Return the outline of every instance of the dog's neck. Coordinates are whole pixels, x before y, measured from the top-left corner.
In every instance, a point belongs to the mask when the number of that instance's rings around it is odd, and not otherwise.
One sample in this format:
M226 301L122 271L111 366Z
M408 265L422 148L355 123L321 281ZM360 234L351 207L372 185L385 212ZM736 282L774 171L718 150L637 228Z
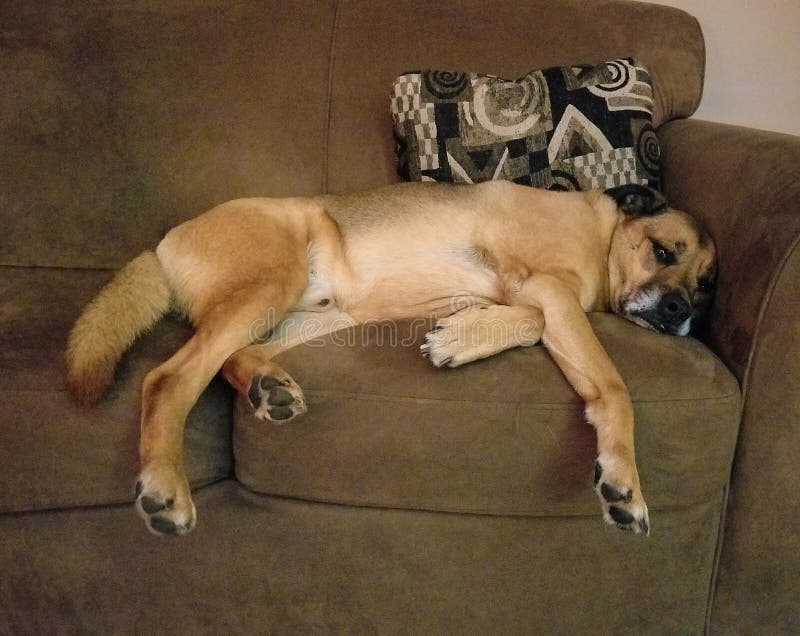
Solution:
M614 298L615 292L623 281L621 269L618 260L614 257L615 249L615 241L619 239L618 232L625 220L625 216L618 208L615 202L601 190L593 190L586 193L587 199L597 214L599 235L605 237L605 244L607 248L605 256L606 279L604 283L604 289L598 291L598 305L595 310L604 311L614 311Z

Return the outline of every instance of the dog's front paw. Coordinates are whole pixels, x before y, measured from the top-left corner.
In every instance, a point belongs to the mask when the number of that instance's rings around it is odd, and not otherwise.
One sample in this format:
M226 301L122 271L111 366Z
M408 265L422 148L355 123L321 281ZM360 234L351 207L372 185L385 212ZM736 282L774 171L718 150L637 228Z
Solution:
M463 344L458 341L463 339L463 327L460 331L456 325L447 324L440 320L432 330L425 335L425 341L420 347L420 351L424 357L429 359L432 364L437 367L449 366L453 367L463 363L460 359L456 361L456 357L461 351Z
M457 367L494 354L509 347L501 329L491 330L491 323L479 324L471 314L477 312L461 312L469 315L458 314L438 320L434 328L425 335L425 341L420 348L421 353L436 367Z
M140 516L145 520L148 530L158 535L185 535L196 526L196 510L192 500L188 481L183 473L169 463L150 462L141 472L135 488L136 508Z
M605 521L623 530L649 535L649 520L647 507L642 495L637 471L635 465L618 457L600 455L595 463L594 482L596 491L601 501Z
M283 377L256 375L252 379L248 393L249 400L254 409L256 417L266 421L285 423L297 416L306 412L307 408L303 393L300 387L290 377Z
M437 367L447 366L457 367L470 362L488 357L507 349L518 346L531 346L539 342L542 334L543 321L530 307L513 307L502 305L481 306L468 308L438 320L434 328L425 335L425 342L420 348L421 353Z

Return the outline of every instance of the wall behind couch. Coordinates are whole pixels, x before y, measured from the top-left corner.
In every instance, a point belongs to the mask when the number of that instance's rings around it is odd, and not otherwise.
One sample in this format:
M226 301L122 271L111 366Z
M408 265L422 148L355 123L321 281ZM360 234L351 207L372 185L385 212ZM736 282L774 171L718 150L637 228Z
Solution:
M800 0L651 0L655 4L669 5L685 10L699 20L705 37L707 52L706 76L703 99L695 117L710 120L800 135Z

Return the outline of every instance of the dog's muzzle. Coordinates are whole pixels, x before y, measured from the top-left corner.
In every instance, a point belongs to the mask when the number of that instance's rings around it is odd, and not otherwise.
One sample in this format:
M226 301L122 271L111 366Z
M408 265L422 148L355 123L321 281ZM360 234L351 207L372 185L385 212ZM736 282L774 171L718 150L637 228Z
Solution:
M641 312L639 316L658 330L671 334L684 335L689 334L692 312L691 305L676 291L663 296L660 301L653 310Z
M660 332L676 335L684 336L689 334L693 310L692 305L677 291L669 292L661 296L650 290L642 290L622 306L624 314L636 323Z

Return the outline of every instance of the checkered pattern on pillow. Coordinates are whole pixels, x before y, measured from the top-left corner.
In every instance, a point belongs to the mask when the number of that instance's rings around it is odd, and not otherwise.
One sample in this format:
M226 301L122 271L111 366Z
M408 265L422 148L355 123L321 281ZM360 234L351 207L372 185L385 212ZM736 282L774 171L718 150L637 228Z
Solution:
M576 65L533 71L514 81L483 74L431 70L405 73L394 81L391 101L399 174L404 180L470 183L499 179L550 189L567 190L604 189L632 182L659 187L659 145L652 123L653 92L648 71L628 57L596 65Z

